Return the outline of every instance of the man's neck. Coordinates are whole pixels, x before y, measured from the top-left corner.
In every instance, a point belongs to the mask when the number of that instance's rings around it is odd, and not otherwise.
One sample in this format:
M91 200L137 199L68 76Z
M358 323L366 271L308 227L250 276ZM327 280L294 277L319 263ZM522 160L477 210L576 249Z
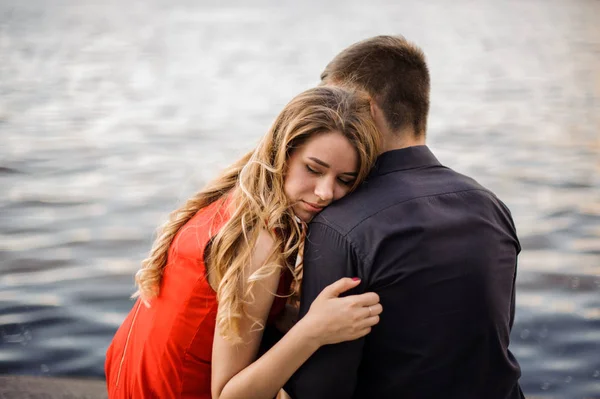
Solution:
M425 145L426 143L425 134L423 134L416 136L415 132L411 129L406 129L405 131L397 132L393 134L383 134L382 153L385 152L409 147Z

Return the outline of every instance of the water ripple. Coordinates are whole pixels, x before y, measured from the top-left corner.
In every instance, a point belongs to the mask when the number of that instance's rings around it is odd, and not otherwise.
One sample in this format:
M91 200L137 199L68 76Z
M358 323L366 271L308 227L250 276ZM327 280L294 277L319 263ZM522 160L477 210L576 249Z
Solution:
M470 175L497 193L512 211L522 244L517 281L517 310L511 346L523 368L522 386L529 398L600 398L600 187L600 23L600 2L585 0L478 1L428 2L349 1L285 3L257 0L251 7L241 3L135 0L124 7L118 1L90 2L62 1L51 7L35 2L4 0L0 6L0 174L0 373L103 376L103 354L115 330L132 306L133 274L150 248L153 233L169 212L215 175L218 170L255 145L276 114L294 94L315 84L322 69L336 51L357 40L384 32L401 32L425 48L432 73L432 100L428 141L442 163Z

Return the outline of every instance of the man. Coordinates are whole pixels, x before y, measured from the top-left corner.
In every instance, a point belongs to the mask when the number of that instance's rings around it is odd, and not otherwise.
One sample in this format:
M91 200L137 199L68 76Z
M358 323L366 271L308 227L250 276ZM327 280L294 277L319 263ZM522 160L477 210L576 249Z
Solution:
M372 98L372 114L383 138L383 150L370 176L359 190L327 208L311 222L304 255L304 273L300 317L306 314L312 302L325 286L344 276L358 276L363 280L355 293L373 291L379 294L383 310L380 321L364 339L321 348L289 381L285 388L293 399L343 398L466 399L503 399L524 398L518 383L521 368L507 347L514 316L514 295L517 257L520 247L509 210L494 194L471 179L441 165L425 144L430 82L428 69L422 51L402 37L379 36L352 45L334 58L322 74L323 84L348 85L365 90Z

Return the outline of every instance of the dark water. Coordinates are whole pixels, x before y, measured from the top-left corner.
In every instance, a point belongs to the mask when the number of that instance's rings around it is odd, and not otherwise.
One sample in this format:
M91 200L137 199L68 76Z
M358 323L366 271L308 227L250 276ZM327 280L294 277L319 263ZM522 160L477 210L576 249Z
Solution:
M600 2L596 0L536 1L385 1L271 2L130 1L52 1L0 0L0 372L14 374L103 376L103 351L131 305L132 276L151 244L154 229L176 205L224 166L257 142L283 104L296 93L315 84L323 66L337 51L357 40L380 33L402 33L423 47L429 58L433 85L429 143L443 163L474 177L493 190L511 207L525 251L520 256L516 321L511 345L523 368L522 386L530 398L600 398Z

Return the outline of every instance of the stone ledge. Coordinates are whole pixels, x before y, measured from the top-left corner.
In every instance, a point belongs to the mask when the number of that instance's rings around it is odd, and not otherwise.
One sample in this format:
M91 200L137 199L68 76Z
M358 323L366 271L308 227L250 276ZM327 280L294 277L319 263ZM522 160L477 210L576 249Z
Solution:
M75 378L59 378L5 375L0 377L0 399L94 399L107 398L105 381L97 379Z

